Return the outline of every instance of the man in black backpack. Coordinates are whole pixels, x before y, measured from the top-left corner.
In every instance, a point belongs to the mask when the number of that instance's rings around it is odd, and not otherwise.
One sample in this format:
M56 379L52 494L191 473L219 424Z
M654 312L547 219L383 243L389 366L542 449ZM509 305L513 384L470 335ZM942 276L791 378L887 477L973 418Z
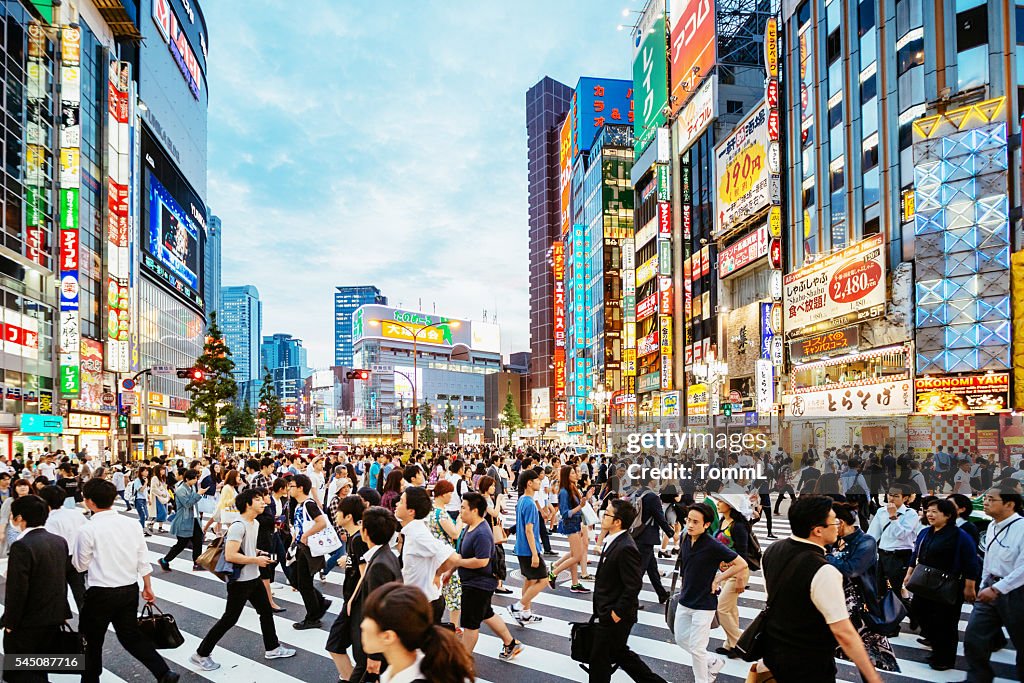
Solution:
M664 604L669 598L668 591L663 587L655 555L655 546L660 546L661 532L672 536L674 531L665 518L659 495L650 489L651 479L648 475L634 497L634 505L639 511L640 525L630 531L640 553L641 567L646 573L659 599L659 603ZM642 604L639 609L644 609Z

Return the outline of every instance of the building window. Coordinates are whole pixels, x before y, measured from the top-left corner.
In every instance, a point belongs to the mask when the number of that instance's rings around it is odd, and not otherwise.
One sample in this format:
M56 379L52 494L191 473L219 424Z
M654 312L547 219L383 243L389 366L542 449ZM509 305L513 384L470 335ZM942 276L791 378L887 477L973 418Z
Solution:
M987 84L989 79L989 61L987 43L959 53L957 59L958 90L962 91Z
M859 36L863 37L869 30L875 26L875 4L874 0L861 0L858 7L859 32Z
M727 114L738 114L742 113L744 109L743 102L738 100L727 100L726 104Z
M902 75L914 66L924 64L923 36L908 41L897 51L897 71L898 75Z

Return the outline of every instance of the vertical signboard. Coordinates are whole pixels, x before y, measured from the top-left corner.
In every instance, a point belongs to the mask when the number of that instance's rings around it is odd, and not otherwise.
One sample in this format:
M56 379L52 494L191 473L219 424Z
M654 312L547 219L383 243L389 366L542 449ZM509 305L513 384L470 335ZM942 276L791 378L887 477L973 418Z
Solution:
M716 62L716 24L714 0L671 0L670 8L671 26L671 112L675 115L709 75Z
M108 128L109 132L107 181L106 236L105 246L107 261L106 300L105 361L107 370L117 372L129 372L131 367L130 338L130 279L129 182L131 145L129 123L129 101L130 63L113 60L109 63L107 91L108 99Z
M62 397L77 398L81 390L81 342L79 309L80 293L79 268L79 227L80 149L81 132L80 121L80 54L81 36L79 28L64 26L61 30L61 46L63 61L61 69L61 104L59 132L60 149L59 236L59 267L60 283L59 386Z
M560 200L561 222L561 233L564 237L568 232L571 222L571 182L572 170L571 116L567 115L562 125L560 132L559 158L560 166Z
M24 254L29 260L49 269L46 221L47 217L46 196L47 176L46 169L52 166L50 156L46 122L42 115L48 111L47 100L47 41L42 26L33 22L28 28L29 37L26 76L26 97L28 104L26 126L24 202L25 206ZM67 96L74 97L77 85L77 81L68 84Z
M664 110L668 99L668 71L664 0L652 0L648 5L633 34L634 48L633 70L634 98L636 113L634 120L635 154L637 158L653 139L659 126L665 122Z

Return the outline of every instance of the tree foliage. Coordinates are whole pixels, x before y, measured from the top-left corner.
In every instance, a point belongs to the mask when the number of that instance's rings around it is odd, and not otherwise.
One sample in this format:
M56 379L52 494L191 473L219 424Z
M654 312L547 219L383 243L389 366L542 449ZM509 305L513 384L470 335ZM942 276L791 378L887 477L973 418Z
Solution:
M422 440L428 443L432 443L436 439L436 434L433 427L433 414L431 404L425 401L420 408L420 414L422 418L423 425L420 434Z
M442 418L445 430L446 439L450 442L455 433L454 423L455 419L454 409L449 400L446 404L445 410Z
M192 365L203 372L202 380L191 379L185 388L190 395L191 403L185 415L189 420L203 424L206 428L206 436L211 452L216 449L220 439L219 419L225 411L225 404L233 401L237 393L237 386L232 373L235 365L231 358L231 353L216 322L216 314L212 313L203 352Z
M275 387L270 369L265 368L265 373L259 395L259 403L257 415L258 419L265 420L267 434L272 438L278 425L284 420L285 414Z
M506 397L506 401L501 413L504 418L503 425L508 431L509 439L511 440L516 431L524 427L524 423L516 406L511 391L509 391Z
M245 438L254 436L257 428L256 419L251 409L250 405L247 400L242 408L233 405L228 407L225 412L221 432L224 437L240 437Z

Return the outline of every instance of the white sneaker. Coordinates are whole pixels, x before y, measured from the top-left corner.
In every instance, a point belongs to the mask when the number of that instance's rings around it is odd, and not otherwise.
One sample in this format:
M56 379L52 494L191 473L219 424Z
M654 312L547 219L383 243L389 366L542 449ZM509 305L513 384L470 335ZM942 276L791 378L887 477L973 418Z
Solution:
M208 656L204 657L197 654L199 653L194 653L189 657L190 661L204 671L213 671L220 668L220 664L217 663Z
M287 658L295 656L296 650L285 647L283 645L279 645L276 649L265 652L265 659L269 660L281 658Z
M714 683L718 675L725 665L725 660L720 658L715 657L710 660L707 665L709 678L710 683Z

